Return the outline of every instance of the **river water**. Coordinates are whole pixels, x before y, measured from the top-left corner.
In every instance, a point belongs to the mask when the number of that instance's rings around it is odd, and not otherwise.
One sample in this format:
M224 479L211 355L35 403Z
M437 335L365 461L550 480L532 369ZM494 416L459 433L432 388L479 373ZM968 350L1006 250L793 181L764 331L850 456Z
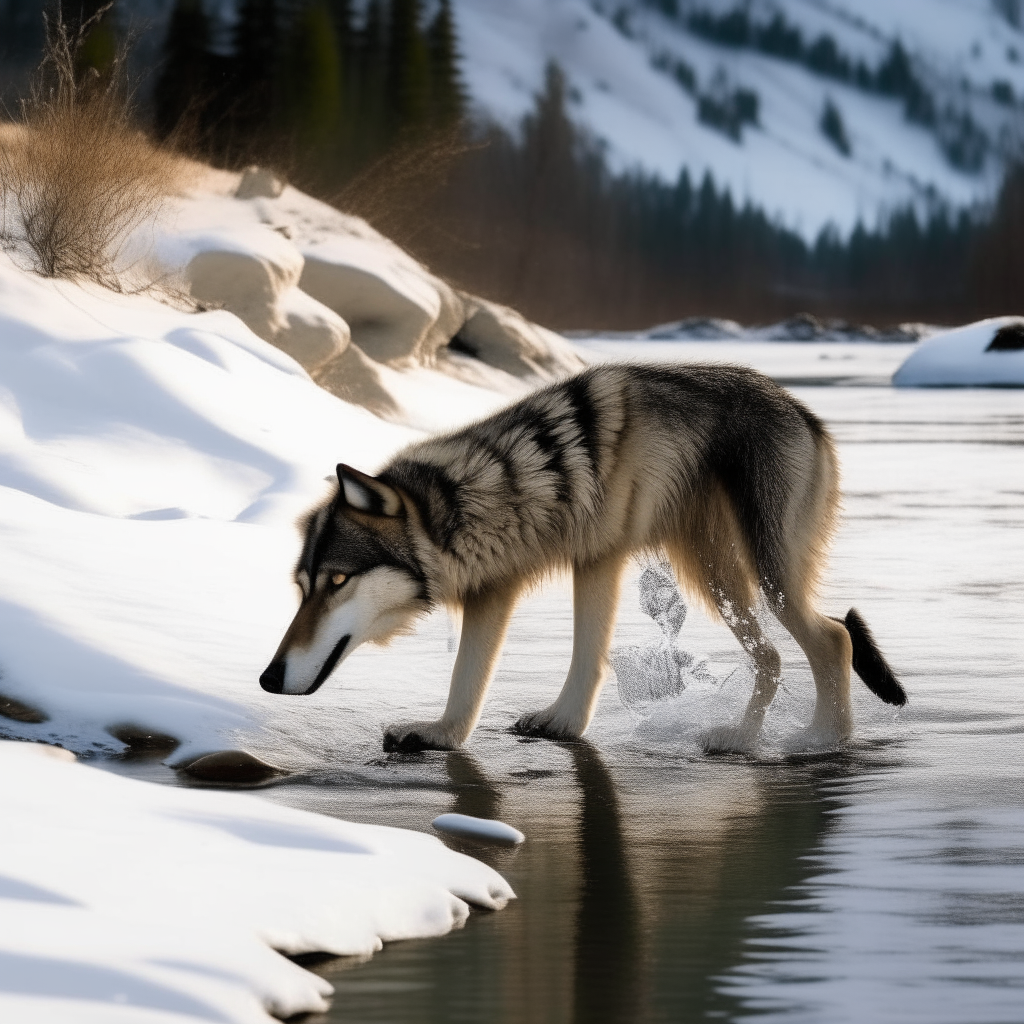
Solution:
M706 658L718 682L631 711L620 702L614 678L607 684L586 744L566 745L516 739L506 729L519 714L549 702L568 666L571 612L567 586L556 584L527 601L518 614L482 724L463 752L397 756L379 754L380 721L435 714L443 704L450 654L443 620L433 620L395 656L371 651L347 682L341 715L375 719L364 740L334 750L324 769L263 792L266 798L351 819L428 830L433 817L448 810L503 819L527 834L519 849L445 840L502 870L520 897L502 913L475 912L464 929L443 939L396 943L366 962L335 960L314 966L337 987L331 1022L639 1022L740 1021L1001 1024L1024 1018L1024 391L896 391L884 381L908 350L900 346L746 346L723 354L772 371L828 422L841 444L846 507L823 597L826 611L841 615L853 603L863 612L909 691L906 709L890 709L855 682L856 740L839 753L793 752L789 739L809 718L813 691L808 668L791 641L776 632L786 667L757 757L705 757L698 744L699 730L739 713L751 683L740 650L726 629L692 611L681 632L682 645ZM653 642L657 630L638 610L635 572L623 596L616 644ZM721 357L722 346L644 346L643 356ZM402 687L412 650L432 685ZM594 354L614 358L622 349L597 344Z

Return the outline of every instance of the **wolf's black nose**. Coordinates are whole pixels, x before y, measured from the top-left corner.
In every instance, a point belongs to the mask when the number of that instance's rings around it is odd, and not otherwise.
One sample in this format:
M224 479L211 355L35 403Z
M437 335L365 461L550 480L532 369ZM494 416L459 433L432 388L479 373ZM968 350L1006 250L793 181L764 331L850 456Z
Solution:
M285 676L285 661L275 661L270 664L260 677L260 684L263 689L269 692L281 694L283 691Z

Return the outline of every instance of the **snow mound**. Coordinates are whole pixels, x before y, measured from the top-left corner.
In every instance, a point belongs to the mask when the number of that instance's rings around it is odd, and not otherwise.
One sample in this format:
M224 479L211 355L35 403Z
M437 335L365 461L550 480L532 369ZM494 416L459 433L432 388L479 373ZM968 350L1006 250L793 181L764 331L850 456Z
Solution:
M899 387L1024 387L1024 320L1016 316L989 319L937 334L925 341L905 360L892 377L893 385Z
M178 789L126 779L72 762L69 753L33 744L0 742L0 812L6 828L0 851L0 1017L7 1020L153 1024L215 1020L251 1024L326 1009L332 986L280 955L317 951L345 955L373 953L385 941L443 934L465 922L470 903L497 910L515 895L499 874L475 860L447 849L431 835L377 826L357 825L269 803L247 795Z
M446 813L435 818L432 822L432 826L439 831L455 835L488 840L515 845L525 842L525 836L518 830L503 822L491 819L485 819L458 813Z

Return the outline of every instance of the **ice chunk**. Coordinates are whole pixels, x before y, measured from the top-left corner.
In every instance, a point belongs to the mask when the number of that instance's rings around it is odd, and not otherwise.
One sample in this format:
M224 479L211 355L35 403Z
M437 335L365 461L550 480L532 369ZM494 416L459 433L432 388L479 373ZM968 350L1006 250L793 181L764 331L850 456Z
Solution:
M525 841L524 833L500 821L475 817L457 813L448 813L439 816L432 821L432 826L439 831L451 834L517 845Z

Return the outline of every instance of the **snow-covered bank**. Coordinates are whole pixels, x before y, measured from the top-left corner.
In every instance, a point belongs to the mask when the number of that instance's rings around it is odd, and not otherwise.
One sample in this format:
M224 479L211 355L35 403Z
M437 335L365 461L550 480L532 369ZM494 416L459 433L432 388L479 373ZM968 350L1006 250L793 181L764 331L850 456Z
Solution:
M1024 321L1019 317L1001 317L989 319L937 334L926 341L910 355L893 376L893 385L900 387L1024 387Z
M324 488L324 478L341 457L370 468L417 433L382 421L318 389L298 365L226 312L183 314L144 297L122 297L83 286L42 280L21 272L0 255L0 528L5 556L0 578L0 691L49 715L46 724L3 722L5 733L57 740L79 751L117 742L105 730L123 721L176 736L197 753L225 746L224 730L255 726L253 702L236 702L244 690L258 690L257 668L292 605L287 569L296 544L291 522Z
M278 954L316 951L354 955L372 953L386 940L442 935L466 920L470 904L497 910L515 895L495 871L422 833L345 822L273 804L247 795L180 789L126 779L74 763L67 752L32 744L0 742L0 814L5 826L0 849L0 1019L51 1024L223 1021L247 1024L325 1009L331 986Z

